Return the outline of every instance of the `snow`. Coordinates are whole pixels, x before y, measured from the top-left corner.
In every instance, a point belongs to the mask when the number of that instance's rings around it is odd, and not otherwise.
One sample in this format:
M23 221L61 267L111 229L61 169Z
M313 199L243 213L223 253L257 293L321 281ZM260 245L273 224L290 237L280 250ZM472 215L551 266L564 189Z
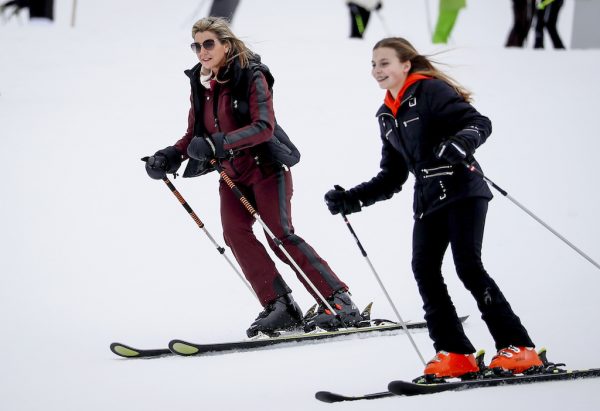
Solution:
M239 339L261 308L161 181L149 180L139 159L178 140L186 128L189 88L182 71L196 62L188 47L197 1L79 1L76 28L70 28L71 1L57 0L55 25L29 25L24 16L0 26L0 134L3 144L2 167L7 173L0 192L0 349L3 355L0 377L0 409L5 410L303 410L492 409L598 409L600 379L486 389L416 398L394 398L329 406L314 400L314 393L323 389L350 395L384 390L391 379L410 379L423 371L420 360L404 334L205 357L134 360L117 359L107 348L113 340L145 348L163 348L172 337L208 343ZM391 308L340 218L329 215L321 196L336 183L349 188L377 173L380 148L375 113L384 95L370 77L371 46L387 32L408 37L423 54L436 54L447 72L475 92L475 106L493 120L494 133L476 155L490 178L598 262L600 196L596 188L598 141L596 96L600 95L599 50L505 49L503 45L512 19L510 1L469 1L448 46L433 46L427 39L426 4L434 18L436 2L386 1L381 20L374 15L364 40L348 40L348 15L343 1L242 1L234 21L234 31L262 56L276 77L275 94L277 118L304 154L295 171L294 223L298 233L311 243L349 285L360 308L374 300L373 316L394 319ZM598 367L600 271L498 193L489 210L483 260L538 345L548 347L550 360L566 362L570 368ZM412 189L409 182L403 193L349 217L404 320L422 320L421 303L410 269ZM173 182L222 245L215 174L196 179L178 179ZM459 313L471 315L464 327L475 346L493 354L493 343L472 298L459 282L448 254L444 267L446 280ZM314 303L287 267L278 264L304 310ZM569 45L574 1L567 1L558 28ZM434 354L426 331L412 334L427 359Z

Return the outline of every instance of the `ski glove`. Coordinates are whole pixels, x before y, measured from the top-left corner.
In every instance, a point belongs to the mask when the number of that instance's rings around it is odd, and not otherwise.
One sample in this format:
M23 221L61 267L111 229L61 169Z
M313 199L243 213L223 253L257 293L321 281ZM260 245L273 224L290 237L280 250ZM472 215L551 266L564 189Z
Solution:
M224 133L218 132L209 137L201 137L197 136L192 139L188 147L187 152L188 156L199 161L206 161L214 158L221 159L226 158L227 154L223 147L224 143Z
M467 145L463 138L459 136L452 136L443 142L436 148L435 153L436 157L445 160L452 165L459 164L465 161L472 153L467 149Z
M344 190L340 188L340 189L331 190L326 193L324 197L329 211L334 215L340 213L347 215L352 213L361 211L361 205L359 199L354 194L349 191Z
M166 173L175 173L181 165L182 157L178 150L173 145L158 151L152 156L146 158L146 166L145 164L146 171L150 177L157 180L166 178Z

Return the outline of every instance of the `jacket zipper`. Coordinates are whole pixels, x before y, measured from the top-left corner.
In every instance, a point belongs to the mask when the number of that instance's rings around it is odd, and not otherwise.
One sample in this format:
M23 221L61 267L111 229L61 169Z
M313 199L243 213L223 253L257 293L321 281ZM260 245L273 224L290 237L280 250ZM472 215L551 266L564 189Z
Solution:
M418 116L412 119L407 120L403 122L404 126L407 127L409 123L413 122L420 119L419 118Z
M445 175L453 175L453 173L452 166L439 166L441 167L437 167L428 169L421 169L422 175L423 173L423 178L430 178Z

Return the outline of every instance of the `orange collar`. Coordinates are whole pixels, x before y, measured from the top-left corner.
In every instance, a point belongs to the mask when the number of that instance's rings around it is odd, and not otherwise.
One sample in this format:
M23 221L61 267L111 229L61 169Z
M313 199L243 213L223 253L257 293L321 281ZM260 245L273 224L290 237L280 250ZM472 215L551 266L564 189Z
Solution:
M400 90L398 94L395 99L392 95L388 90L385 96L384 103L392 112L395 117L401 105L403 96L406 91L410 86L419 81L426 79L430 79L431 77L423 75L417 73L413 73L408 75L403 86Z

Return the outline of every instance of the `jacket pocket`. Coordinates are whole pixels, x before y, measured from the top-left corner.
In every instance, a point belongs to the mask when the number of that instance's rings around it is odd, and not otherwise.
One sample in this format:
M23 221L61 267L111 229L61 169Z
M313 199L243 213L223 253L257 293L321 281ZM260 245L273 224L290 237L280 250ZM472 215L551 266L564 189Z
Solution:
M426 179L436 177L447 175L453 175L454 173L453 167L450 165L444 165L436 167L430 168L425 168L421 169L421 176Z
M419 112L414 111L407 114L399 123L399 127L401 130L401 134L403 134L407 140L410 146L416 149L417 143L422 137L422 123Z
M450 165L450 170L440 167L439 168L427 169L428 173L423 172L421 188L422 192L421 195L422 207L421 212L426 213L438 208L455 196L456 192L454 173Z
M265 144L265 146L269 159L276 161L288 167L291 167L299 162L301 156L299 151L295 145L291 141L283 129L277 124L273 136Z

